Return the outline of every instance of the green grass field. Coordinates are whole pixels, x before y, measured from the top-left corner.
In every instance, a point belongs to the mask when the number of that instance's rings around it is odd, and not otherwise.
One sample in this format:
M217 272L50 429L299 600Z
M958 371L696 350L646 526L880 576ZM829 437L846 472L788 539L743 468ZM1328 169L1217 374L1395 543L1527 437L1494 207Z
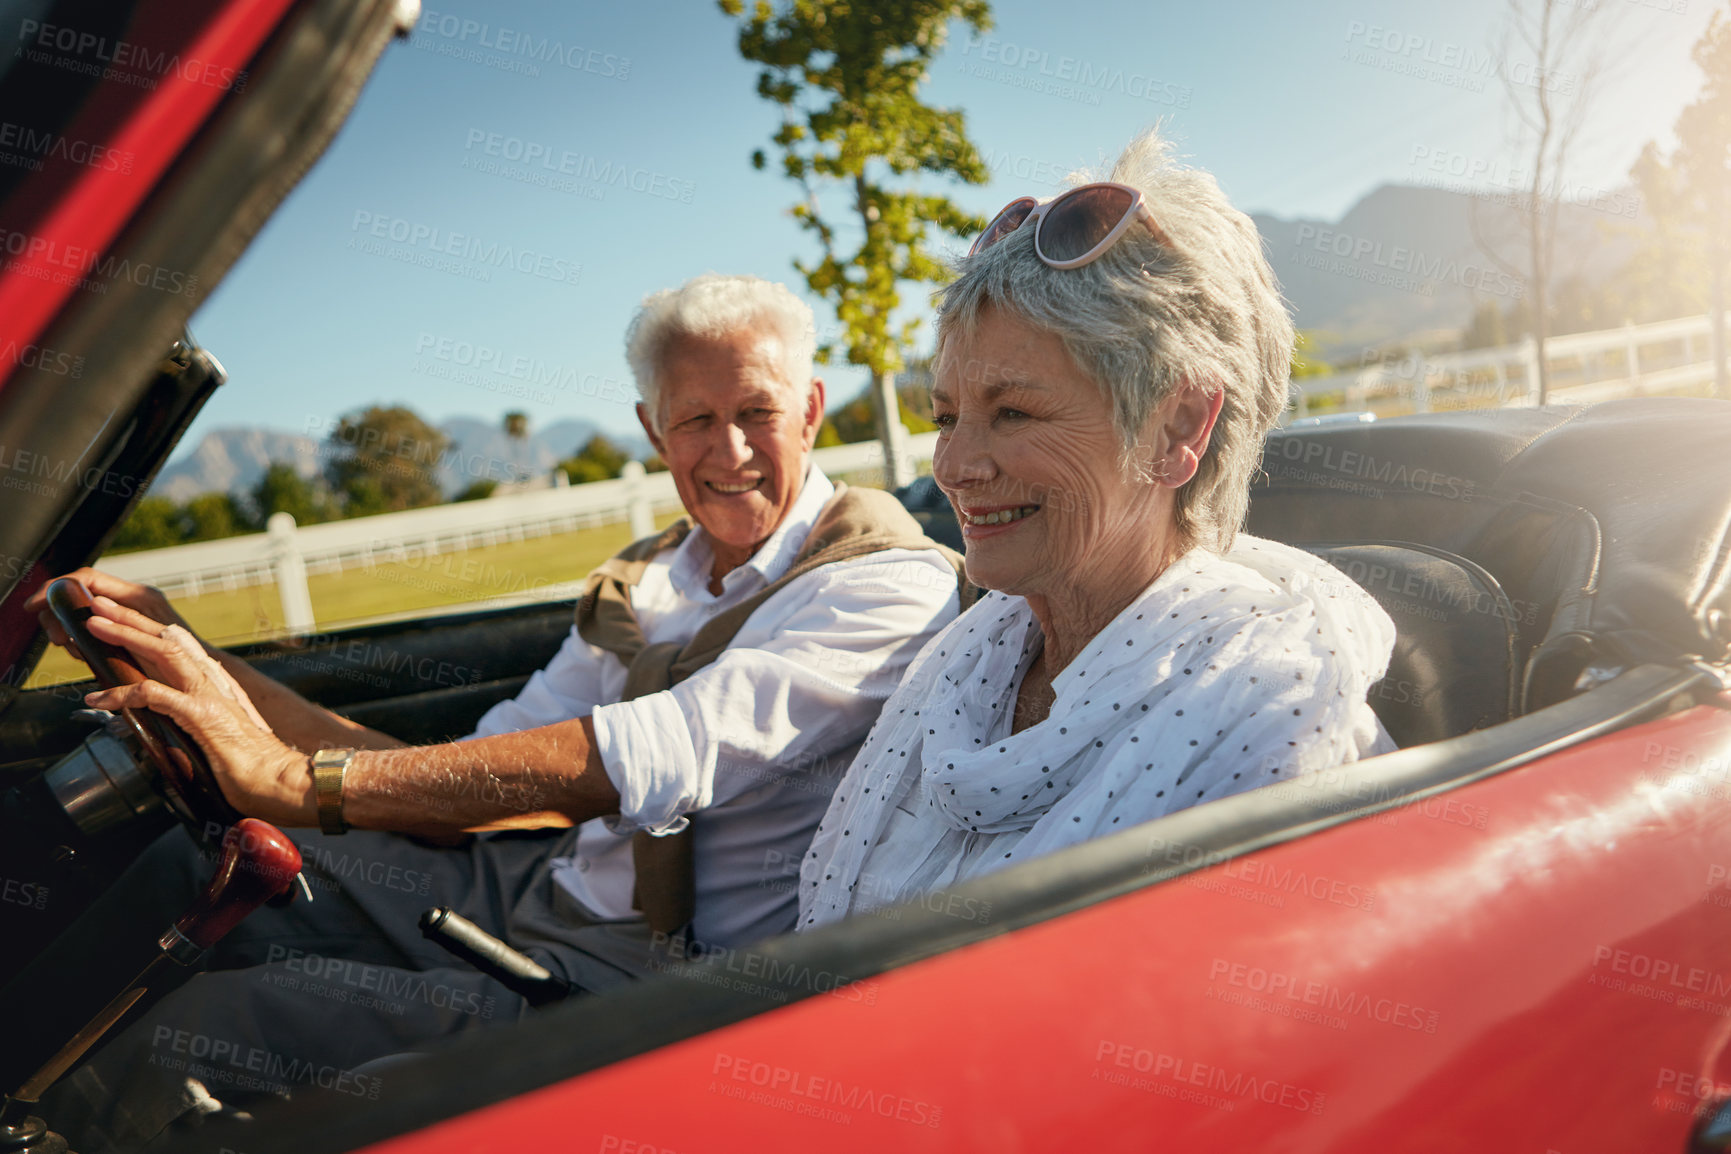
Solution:
M632 540L627 522L602 527L361 568L351 568L340 574L318 573L308 578L315 619L321 631L387 616L435 610L496 597L526 593L554 584L578 580ZM274 583L176 600L175 605L201 636L216 645L234 645L277 636L282 632L282 610ZM86 667L58 648L49 649L27 683L28 688L87 678ZM659 516L657 528L672 522L678 514Z

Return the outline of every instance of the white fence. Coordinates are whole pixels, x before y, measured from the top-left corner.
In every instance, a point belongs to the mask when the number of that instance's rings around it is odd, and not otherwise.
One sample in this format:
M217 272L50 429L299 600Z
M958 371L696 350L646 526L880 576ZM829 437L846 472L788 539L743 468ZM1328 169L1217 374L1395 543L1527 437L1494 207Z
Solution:
M1625 396L1678 391L1714 381L1714 368L1710 316L1702 316L1549 338L1545 347L1550 376L1549 401L1587 404ZM1307 416L1312 398L1344 393L1343 411L1364 411L1373 399L1405 400L1416 413L1442 408L1536 405L1537 357L1535 343L1529 338L1520 344L1430 357L1414 352L1351 372L1296 380L1297 416Z
M286 513L273 516L269 532L105 557L100 566L122 578L158 586L172 598L275 582L278 587L288 631L299 636L315 631L307 575L370 567L409 554L431 556L626 521L631 522L634 536L648 535L656 513L679 510L680 502L670 473L646 473L633 462L624 478L300 527ZM882 480L886 460L877 441L816 449L812 458L829 476L850 475L867 482ZM936 434L911 436L908 452L915 463L931 460Z

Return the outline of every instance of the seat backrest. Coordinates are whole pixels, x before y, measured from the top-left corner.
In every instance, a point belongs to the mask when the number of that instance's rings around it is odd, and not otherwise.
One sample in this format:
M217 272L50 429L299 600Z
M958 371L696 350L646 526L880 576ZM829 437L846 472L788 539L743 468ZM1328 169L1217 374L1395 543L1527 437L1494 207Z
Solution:
M1395 622L1397 637L1387 675L1372 688L1367 698L1394 740L1403 747L1440 740L1500 723L1516 715L1519 700L1520 652L1517 611L1494 577L1473 562L1443 550L1406 542L1359 542L1351 543L1307 543L1302 547L1328 562L1372 595Z

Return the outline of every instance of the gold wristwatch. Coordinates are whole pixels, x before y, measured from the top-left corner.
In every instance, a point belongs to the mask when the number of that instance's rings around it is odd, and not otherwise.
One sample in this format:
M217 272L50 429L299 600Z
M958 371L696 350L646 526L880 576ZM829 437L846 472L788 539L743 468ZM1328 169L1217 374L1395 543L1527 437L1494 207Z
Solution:
M356 750L347 748L317 750L312 759L312 770L316 807L321 831L327 835L344 834L349 828L343 818L343 804L342 791L345 774Z

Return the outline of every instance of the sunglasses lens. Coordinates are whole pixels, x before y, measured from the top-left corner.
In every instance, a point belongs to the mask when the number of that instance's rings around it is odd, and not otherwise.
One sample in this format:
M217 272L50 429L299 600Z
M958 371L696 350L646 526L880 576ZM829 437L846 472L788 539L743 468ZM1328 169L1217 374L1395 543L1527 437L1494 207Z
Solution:
M1133 208L1135 194L1125 189L1097 185L1079 189L1065 195L1046 212L1040 224L1038 243L1040 254L1048 260L1064 262L1080 259L1100 245Z
M1004 208L975 241L969 252L971 256L988 248L1019 227L1036 205L1035 201L1025 198L1014 202Z

